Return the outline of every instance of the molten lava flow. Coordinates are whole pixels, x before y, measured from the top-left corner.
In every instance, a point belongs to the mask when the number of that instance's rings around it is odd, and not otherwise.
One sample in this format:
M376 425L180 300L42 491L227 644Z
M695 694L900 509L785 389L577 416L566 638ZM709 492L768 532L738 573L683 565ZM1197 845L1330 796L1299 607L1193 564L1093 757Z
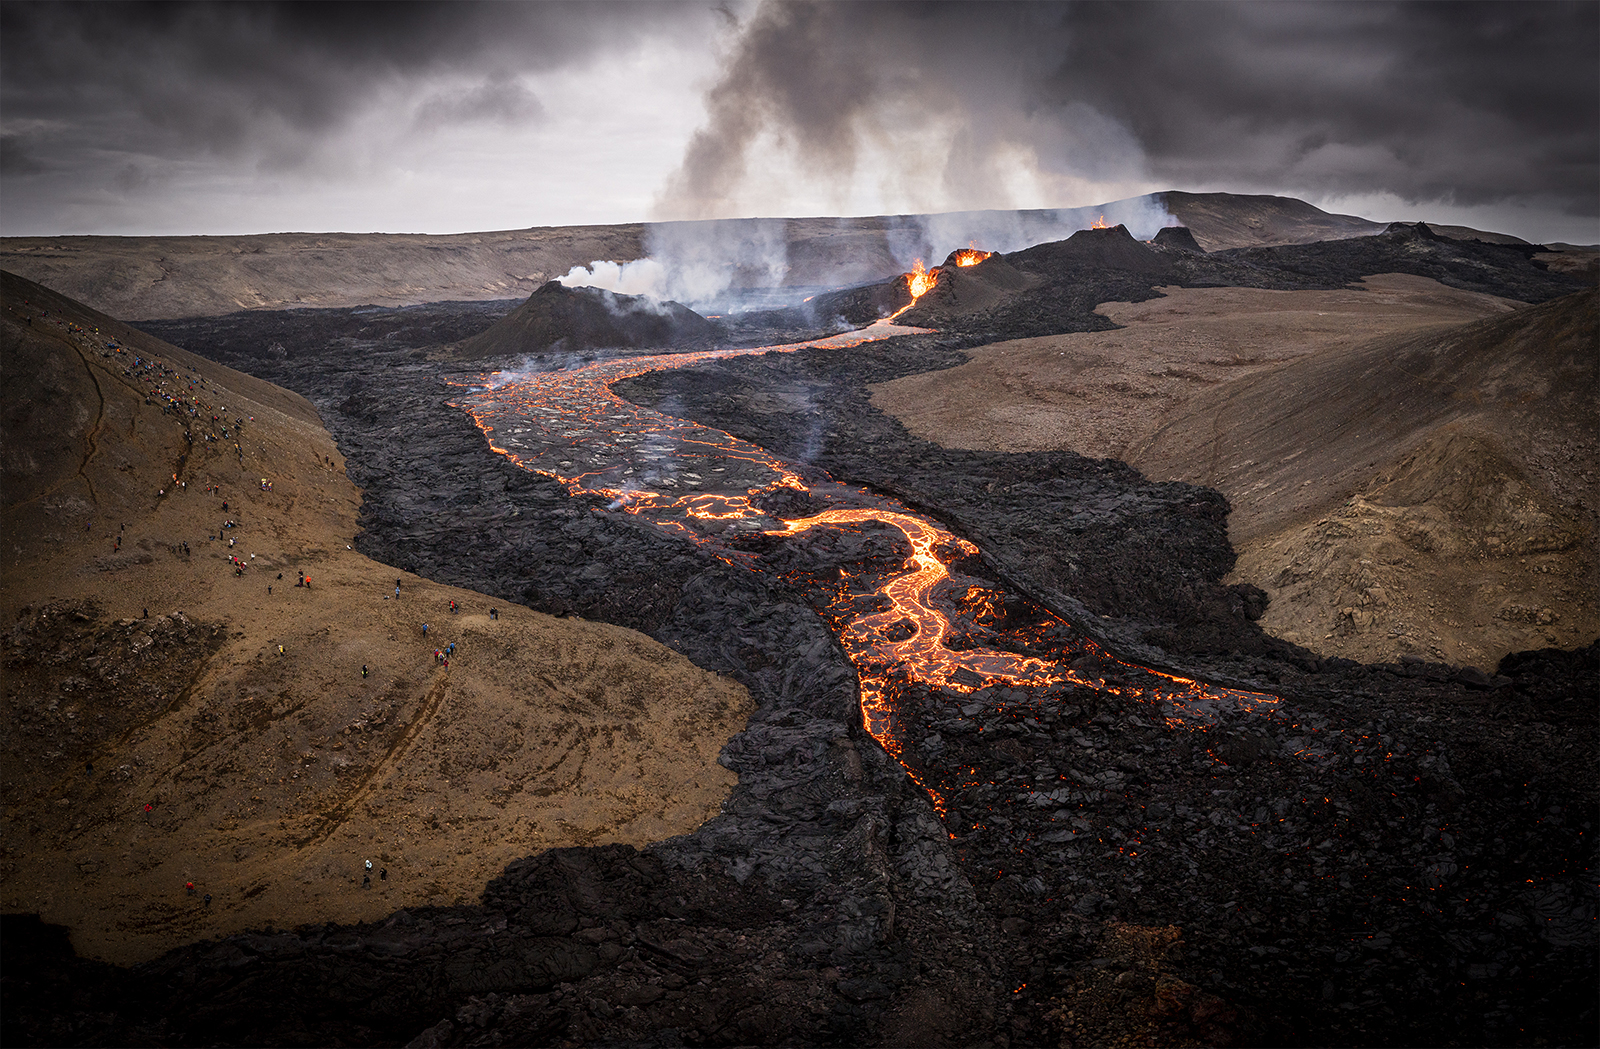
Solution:
M916 259L912 272L906 274L908 289L913 300L888 317L891 322L911 308L919 299L936 285L939 269L926 270L921 259Z
M945 815L944 791L957 785L927 770L907 740L901 703L913 693L957 696L1000 714L1018 718L1075 690L1089 689L1154 706L1172 727L1202 728L1228 708L1268 713L1278 698L1221 688L1122 662L1047 610L1021 599L999 599L986 581L961 570L980 567L977 547L892 499L836 482L816 469L803 470L723 431L623 401L609 387L623 378L738 356L812 348L846 348L877 339L925 331L881 321L860 331L795 345L620 358L566 370L495 375L465 394L461 402L495 450L525 468L557 480L575 497L598 497L595 511L626 511L694 542L726 562L769 572L752 543L757 534L826 547L830 541L807 533L854 533L876 551L823 572L788 571L783 578L811 597L857 671L863 726L929 794L941 815ZM822 510L788 521L763 508L764 499L787 489Z
M991 257L994 253L971 248L957 250L954 258L955 264L960 267L968 267L976 265Z
M1091 229L1108 229L1112 227L1105 222L1104 216L1102 214L1095 222L1091 224Z

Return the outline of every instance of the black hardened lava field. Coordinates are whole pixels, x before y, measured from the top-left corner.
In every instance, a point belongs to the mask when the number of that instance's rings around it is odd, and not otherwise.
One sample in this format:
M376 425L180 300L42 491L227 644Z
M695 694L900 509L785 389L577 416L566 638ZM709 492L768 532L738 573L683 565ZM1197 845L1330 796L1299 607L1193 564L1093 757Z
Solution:
M576 345L460 365L423 348L466 338L512 310L514 303L252 313L142 325L155 335L302 393L316 405L365 495L359 548L382 561L535 608L632 626L749 688L757 710L721 758L740 778L721 814L694 833L650 846L553 850L512 863L473 906L400 911L380 923L227 936L128 970L76 960L59 929L7 919L5 1043L128 1045L1075 1045L1135 1038L1163 1045L1550 1045L1594 1043L1596 649L1514 654L1491 674L1419 661L1368 666L1326 659L1262 633L1263 592L1221 582L1234 563L1219 492L1148 479L1118 461L944 450L871 408L865 385L962 362L963 350L995 338L1104 327L1096 303L1155 295L1158 284L1338 287L1365 274L1399 271L1536 302L1583 286L1533 265L1529 252L1398 227L1380 237L1202 255L1174 236L1150 249L1113 230L1003 258L1038 293L936 325L932 296L899 319L830 335L857 311L911 304L903 287L847 292L812 316L780 311L684 347L619 351Z

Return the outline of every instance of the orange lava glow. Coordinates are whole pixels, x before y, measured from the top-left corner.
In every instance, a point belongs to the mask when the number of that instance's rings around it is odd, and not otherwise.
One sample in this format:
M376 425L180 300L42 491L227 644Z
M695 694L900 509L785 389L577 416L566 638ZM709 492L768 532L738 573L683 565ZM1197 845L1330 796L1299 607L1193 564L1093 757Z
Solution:
M1108 224L1107 224L1103 215L1090 225L1090 229L1107 229L1112 227Z
M955 253L955 262L957 266L962 267L974 266L992 256L994 253L971 248L962 249Z
M926 270L921 259L917 259L911 272L906 275L908 289L912 298L910 303L891 314L888 320L892 322L912 307L919 299L936 285L940 269Z
M871 532L910 551L900 564L891 556L841 569L839 577L807 581L822 613L857 672L863 727L929 794L941 816L947 811L942 793L926 776L899 723L894 697L911 687L971 695L986 690L984 702L1003 714L1008 703L994 686L1045 696L1056 687L1096 689L1136 703L1151 703L1173 727L1202 728L1226 708L1268 713L1278 698L1222 688L1120 661L1060 618L1029 602L1020 621L1010 617L990 584L961 570L978 565L978 547L892 499L833 481L820 471L791 463L720 430L627 402L612 392L611 384L643 373L741 356L813 348L843 350L879 339L926 331L884 321L844 335L794 345L634 357L588 362L562 370L498 373L464 389L457 405L469 413L494 449L522 467L558 480L574 496L602 499L595 511L630 513L701 546L728 563L762 570L746 536L791 537L794 542L815 531ZM763 498L785 489L805 495L819 512L789 520L760 508ZM1115 681L1067 665L1083 656Z

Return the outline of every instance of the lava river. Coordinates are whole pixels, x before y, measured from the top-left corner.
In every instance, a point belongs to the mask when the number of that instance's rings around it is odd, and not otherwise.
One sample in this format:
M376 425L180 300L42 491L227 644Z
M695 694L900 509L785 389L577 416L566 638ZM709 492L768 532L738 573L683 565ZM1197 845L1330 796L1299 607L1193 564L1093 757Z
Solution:
M784 462L764 449L724 432L625 401L610 390L613 383L636 375L732 357L815 348L844 350L871 341L926 331L881 321L864 329L811 342L755 348L641 356L582 363L562 370L499 372L464 390L458 405L470 413L494 449L524 468L559 480L575 497L601 497L597 512L628 512L696 543L728 562L778 574L807 595L832 629L858 674L863 726L930 794L942 816L950 777L931 770L908 735L900 697L916 691L984 697L1021 715L1060 689L1095 688L1137 704L1153 704L1170 725L1203 728L1224 706L1269 713L1277 697L1220 688L1120 661L1048 610L1000 591L992 581L964 572L981 570L977 547L930 519L867 489L840 484L814 468ZM782 549L811 541L802 551Z

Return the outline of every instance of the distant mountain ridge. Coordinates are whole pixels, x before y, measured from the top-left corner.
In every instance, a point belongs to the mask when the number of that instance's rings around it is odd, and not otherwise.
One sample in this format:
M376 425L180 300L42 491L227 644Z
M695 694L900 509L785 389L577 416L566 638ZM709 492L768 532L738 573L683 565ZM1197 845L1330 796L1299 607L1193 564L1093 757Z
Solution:
M220 315L240 310L411 304L433 301L525 298L548 281L596 260L624 262L645 258L652 229L678 236L710 223L629 223L438 235L409 234L285 233L243 236L139 237L84 236L0 238L0 266L126 321ZM867 217L720 220L713 235L737 236L784 222L784 286L836 286L881 280L910 268L907 253L935 257L928 229L1002 229L1030 244L1058 240L1108 214L1115 223L1123 213L1170 214L1189 229L1204 250L1295 244L1381 233L1386 224L1327 212L1292 197L1168 191L1089 207ZM1521 243L1514 238L1443 225L1434 229L1448 236Z

